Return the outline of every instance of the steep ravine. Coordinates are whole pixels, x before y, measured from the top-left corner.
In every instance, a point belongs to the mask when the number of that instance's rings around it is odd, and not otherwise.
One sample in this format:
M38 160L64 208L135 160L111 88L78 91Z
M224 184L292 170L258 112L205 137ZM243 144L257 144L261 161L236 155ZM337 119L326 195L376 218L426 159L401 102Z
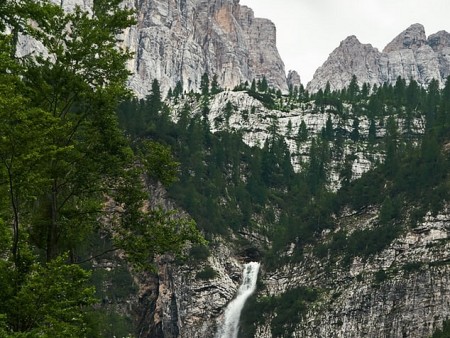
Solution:
M339 258L319 260L308 248L302 261L281 266L270 272L262 265L258 297L277 296L290 289L301 287L319 289L319 298L309 306L305 315L291 320L297 324L291 337L429 337L450 315L450 211L447 209L435 216L427 215L425 221L415 228L404 233L382 252L365 260L355 257L347 267ZM247 260L233 243L216 237L209 258L195 267L191 264L182 264L161 260L159 266L159 272L152 289L147 283L147 294L141 294L141 308L155 308L153 316L153 331L141 328L141 337L180 337L185 338L214 337L217 327L223 320L224 311L228 302L232 300L241 281L242 263ZM376 211L369 211L368 213L351 216L351 226L370 226L376 219ZM265 323L257 327L255 338L273 338L270 319L277 313L267 313ZM197 275L207 265L214 269L218 275L208 280L199 279ZM142 301L146 297L153 298L153 303Z
M303 318L299 318L293 337L429 337L450 315L450 268L449 264L450 254L450 213L447 209L435 216L427 215L425 221L414 229L407 231L380 253L365 260L355 257L348 268L342 266L342 262L331 263L327 260L318 261L312 254L307 254L301 263L283 266L275 271L266 274L263 281L266 287L264 294L277 295L290 288L301 286L319 288L322 292L320 299L314 303ZM271 337L269 325L259 328L257 337ZM359 216L352 221L358 225ZM371 220L365 225L370 226Z

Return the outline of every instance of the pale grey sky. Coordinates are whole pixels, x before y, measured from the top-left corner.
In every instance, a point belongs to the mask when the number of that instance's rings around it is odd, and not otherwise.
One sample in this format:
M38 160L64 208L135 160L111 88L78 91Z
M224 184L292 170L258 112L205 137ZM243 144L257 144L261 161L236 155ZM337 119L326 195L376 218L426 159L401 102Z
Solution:
M330 53L349 35L356 35L361 43L370 43L381 51L392 39L411 25L415 23L420 23L424 25L427 36L441 30L450 31L450 0L276 0L240 0L240 5L246 5L254 10L256 17L267 18L274 22L277 28L277 46L286 67L286 71L293 69L298 71L304 84L310 81L316 69L324 63Z

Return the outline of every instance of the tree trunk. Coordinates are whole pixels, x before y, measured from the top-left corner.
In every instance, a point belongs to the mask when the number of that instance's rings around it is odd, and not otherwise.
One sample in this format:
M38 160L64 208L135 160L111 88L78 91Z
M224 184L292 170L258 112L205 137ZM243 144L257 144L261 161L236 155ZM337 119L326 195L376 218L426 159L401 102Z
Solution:
M52 185L51 202L51 219L47 229L47 246L46 251L47 257L47 261L51 261L53 259L57 256L57 248L58 226L58 213L57 202L58 192L57 181L55 178Z
M19 250L19 214L17 197L14 185L13 180L12 174L10 168L7 166L9 182L9 188L11 205L13 213L13 242L12 251L14 263L17 267L20 255Z

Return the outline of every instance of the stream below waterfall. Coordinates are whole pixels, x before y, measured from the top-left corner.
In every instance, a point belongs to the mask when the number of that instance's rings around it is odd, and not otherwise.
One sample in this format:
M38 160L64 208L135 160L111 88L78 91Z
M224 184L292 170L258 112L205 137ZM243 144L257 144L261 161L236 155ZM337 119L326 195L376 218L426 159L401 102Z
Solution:
M239 323L241 312L247 300L255 290L260 263L255 262L251 262L244 265L243 275L241 284L234 299L229 303L225 311L224 320L223 324L219 328L216 338L237 338L239 327Z

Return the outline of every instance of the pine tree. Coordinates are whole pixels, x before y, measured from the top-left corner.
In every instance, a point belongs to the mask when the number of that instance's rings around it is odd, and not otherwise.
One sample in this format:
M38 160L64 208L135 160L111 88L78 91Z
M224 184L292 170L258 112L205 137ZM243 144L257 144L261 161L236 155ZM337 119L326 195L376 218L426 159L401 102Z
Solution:
M218 78L217 74L214 74L211 83L211 94L215 95L216 94L220 93L222 90L218 82Z
M251 84L250 91L250 92L254 92L252 93L256 92L256 83L255 79L253 79Z
M359 141L360 137L359 130L359 119L355 117L353 120L352 128L353 128L350 134L350 139L354 141L355 142Z
M398 160L399 136L397 122L394 116L390 116L387 121L386 126L386 134L384 138L385 148L386 153L385 160L385 165L387 175L392 175L396 173L398 166Z
M259 92L266 93L268 90L269 89L266 77L264 75L263 77L259 82L258 80L257 88Z
M177 81L175 88L173 92L173 96L177 99L179 97L183 94L183 87L181 81Z
M427 131L431 129L435 126L437 115L438 107L440 103L440 97L439 82L435 79L430 81L428 88L428 93L427 98L425 104L425 111L426 125Z
M200 89L202 95L204 96L208 96L210 92L210 84L209 77L207 73L204 73L201 78Z
M327 122L326 120L325 133L325 139L329 141L332 141L334 137L334 133L333 124L331 119L331 115L328 115Z
M298 143L305 142L308 138L308 132L306 124L303 119L300 124L297 137Z
M399 76L396 81L394 88L394 93L396 106L398 107L404 105L406 100L406 81Z
M352 102L356 102L356 101L358 98L360 91L360 89L358 84L358 80L356 76L357 75L353 75L351 79L351 81L347 89L347 96L349 101Z
M376 137L376 128L375 121L374 119L370 119L369 126L368 136L368 140L369 144L373 145L375 143Z

